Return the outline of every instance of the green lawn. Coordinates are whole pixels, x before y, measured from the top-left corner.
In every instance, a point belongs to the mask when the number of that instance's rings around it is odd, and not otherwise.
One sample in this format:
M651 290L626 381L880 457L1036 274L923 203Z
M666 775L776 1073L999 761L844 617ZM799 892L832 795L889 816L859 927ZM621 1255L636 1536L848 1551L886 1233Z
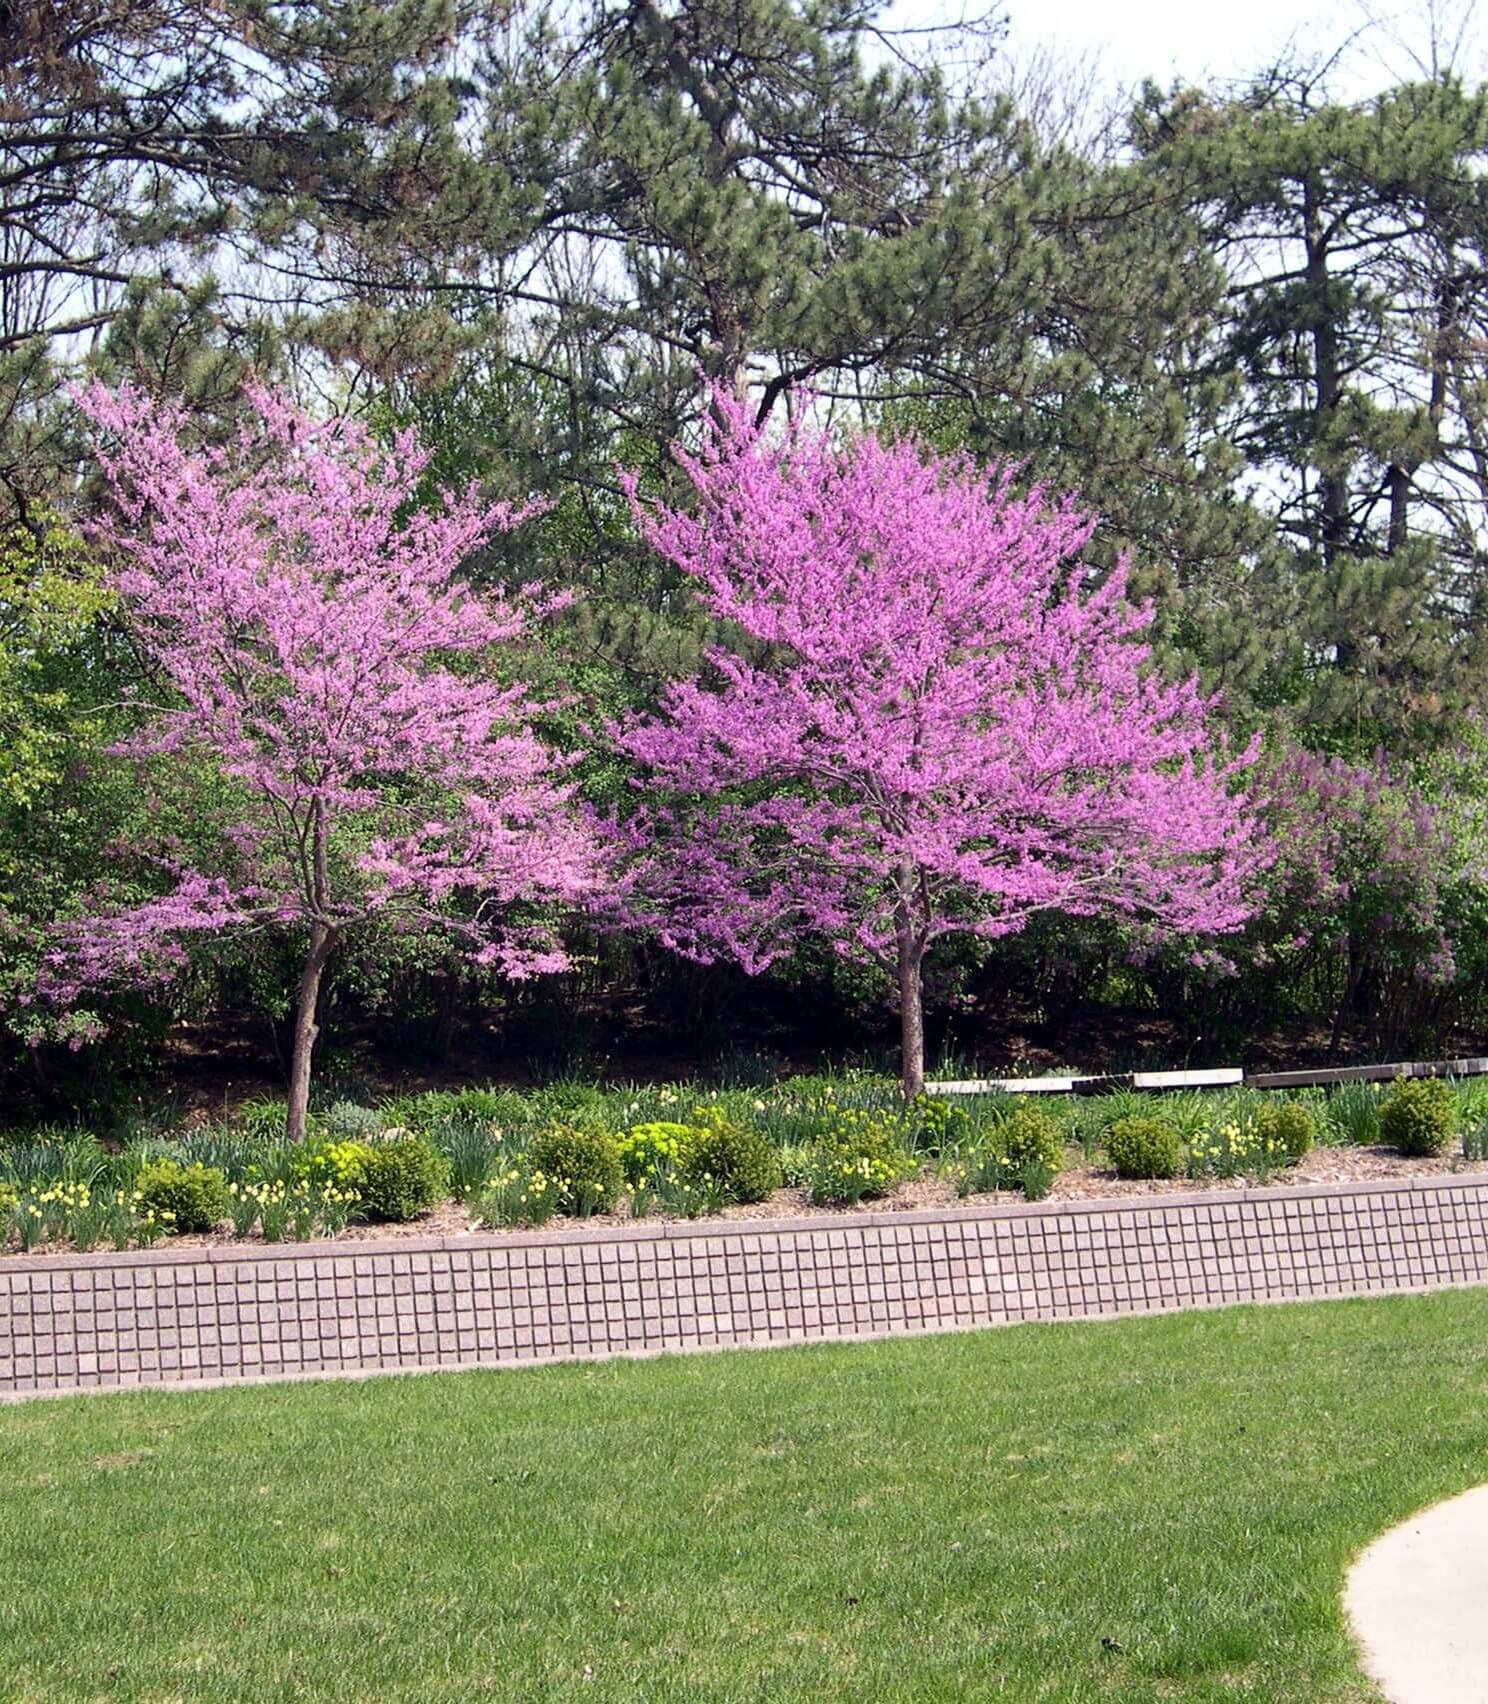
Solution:
M0 1696L17 1699L791 1699L1320 1700L1369 1698L1340 1622L1338 1590L1351 1551L1418 1506L1488 1478L1488 1291L1200 1314L1146 1321L1020 1328L954 1337L522 1371L54 1401L0 1410Z

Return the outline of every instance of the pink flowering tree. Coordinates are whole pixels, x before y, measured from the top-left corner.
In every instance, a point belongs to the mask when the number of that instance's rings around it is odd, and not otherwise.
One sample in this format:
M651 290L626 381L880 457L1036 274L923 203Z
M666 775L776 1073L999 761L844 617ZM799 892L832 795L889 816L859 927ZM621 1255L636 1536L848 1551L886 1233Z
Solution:
M316 423L267 391L250 392L247 424L223 447L188 448L182 414L132 391L92 387L80 402L99 431L113 511L95 530L130 631L160 698L119 753L182 774L208 767L226 802L211 857L187 859L162 802L160 844L146 849L163 878L153 896L64 928L47 963L47 993L66 1000L108 982L166 980L186 963L189 942L234 932L294 929L306 942L295 1006L288 1114L290 1136L304 1134L320 991L327 964L348 933L375 920L397 928L446 930L473 960L513 979L564 967L565 953L542 915L593 890L602 852L571 798L567 761L532 731L536 707L501 667L543 605L535 598L478 597L461 578L461 565L490 534L512 528L530 511L483 503L472 489L418 509L410 502L428 458L408 434L383 448L353 421Z
M656 714L630 723L619 736L653 798L635 821L628 908L675 949L703 959L722 954L757 972L810 933L885 967L898 990L905 1095L923 1088L922 968L928 949L953 932L995 939L1018 931L1039 911L1122 914L1180 932L1232 932L1246 921L1248 877L1264 855L1235 781L1245 761L1226 758L1209 731L1210 704L1193 680L1165 681L1148 663L1149 610L1127 600L1122 569L1097 583L1080 562L1093 523L1069 502L1014 491L1011 476L862 435L840 446L802 430L775 444L760 435L743 403L718 394L697 455L677 452L696 499L688 512L645 504L631 479L630 500L646 540L694 584L709 610L740 642L711 650L707 677L669 685Z

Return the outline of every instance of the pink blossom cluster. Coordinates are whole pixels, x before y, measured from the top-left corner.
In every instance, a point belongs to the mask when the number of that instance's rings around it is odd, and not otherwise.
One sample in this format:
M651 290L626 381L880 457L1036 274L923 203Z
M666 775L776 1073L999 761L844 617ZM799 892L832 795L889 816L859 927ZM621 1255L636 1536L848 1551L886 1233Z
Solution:
M130 390L91 386L78 400L105 440L100 453L114 508L93 530L158 699L121 753L144 760L204 761L226 780L231 806L209 866L189 869L163 858L169 889L136 905L108 909L67 931L49 961L49 993L56 999L111 978L168 976L182 963L189 938L227 930L305 923L333 937L372 916L450 929L476 959L515 977L560 967L566 960L551 932L512 921L515 902L573 902L593 889L602 862L597 838L575 806L567 759L536 735L530 693L489 665L521 644L540 599L477 595L463 579L463 565L487 536L516 526L536 508L483 503L475 490L443 493L429 508L410 503L428 458L408 433L383 446L353 420L314 421L269 391L251 390L243 424L227 443L193 447L183 411Z
M1168 930L1214 934L1237 930L1252 910L1247 883L1267 857L1238 781L1253 752L1228 756L1211 734L1211 704L1193 679L1168 680L1151 664L1148 609L1127 598L1125 566L1099 577L1082 560L1094 523L1071 502L1015 489L1011 468L992 471L864 434L843 444L801 428L773 443L757 431L744 404L718 393L697 453L678 452L696 501L687 509L648 505L630 480L630 502L646 540L687 576L736 641L710 650L707 677L670 684L655 715L638 718L619 734L653 801L641 819L635 905L675 948L704 958L724 952L756 971L793 948L803 930L891 965L950 932L1006 936L1043 910L1156 919Z

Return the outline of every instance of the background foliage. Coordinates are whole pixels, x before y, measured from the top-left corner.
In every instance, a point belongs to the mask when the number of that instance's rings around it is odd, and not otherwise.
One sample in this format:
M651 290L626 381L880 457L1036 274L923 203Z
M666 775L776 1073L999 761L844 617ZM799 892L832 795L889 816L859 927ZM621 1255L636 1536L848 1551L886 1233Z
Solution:
M186 844L219 814L207 773L147 771L109 756L156 686L103 595L88 523L100 497L67 385L87 372L185 400L223 432L248 374L291 388L309 408L417 427L433 452L428 479L553 500L530 533L496 540L468 570L490 586L543 578L578 595L526 662L596 803L624 804L628 777L589 737L610 718L648 705L722 634L631 524L615 469L638 467L646 496L680 498L667 444L691 434L711 381L743 386L762 420L802 411L1020 462L1021 477L1079 490L1102 519L1089 548L1097 564L1131 553L1135 585L1155 599L1163 657L1221 691L1236 735L1265 734L1284 858L1255 924L1218 961L1111 925L1047 919L1013 942L947 944L926 967L932 1054L1115 1061L1445 1048L1481 1040L1487 940L1483 726L1488 600L1488 96L1444 70L1348 105L1329 95L1326 58L1265 68L1241 86L1149 88L1105 125L1069 121L1080 91L1031 78L1000 51L994 20L914 45L847 0L629 0L625 5L346 0L23 4L8 7L0 88L0 1047L12 1094L57 1105L118 1096L175 1035L178 1075L199 1055L250 1078L278 1069L289 937L202 958L168 993L118 1002L107 1053L69 1047L75 1025L26 1002L46 928L84 915L98 878L136 879L121 857L147 799L172 813ZM625 1049L663 1061L744 1046L867 1051L882 1044L880 974L807 946L759 982L576 927L568 974L502 991L421 936L367 928L336 970L327 1009L333 1068L354 1076L363 1058L468 1062L538 1076Z

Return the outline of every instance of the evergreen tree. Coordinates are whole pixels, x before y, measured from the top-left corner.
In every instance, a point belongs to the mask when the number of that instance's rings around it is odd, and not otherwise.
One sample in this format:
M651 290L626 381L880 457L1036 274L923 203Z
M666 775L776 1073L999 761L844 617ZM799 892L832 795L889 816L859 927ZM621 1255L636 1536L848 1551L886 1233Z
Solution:
M1481 543L1488 475L1482 331L1488 322L1488 195L1481 169L1488 135L1488 97L1450 80L1403 86L1357 106L1332 103L1309 75L1276 71L1228 102L1187 91L1165 99L1150 88L1136 119L1136 134L1152 177L1200 220L1207 244L1229 274L1228 308L1210 356L1212 373L1241 372L1245 383L1228 422L1259 500L1272 511L1292 557L1298 630L1297 695L1308 720L1364 743L1474 697L1485 655L1478 637L1487 589Z

